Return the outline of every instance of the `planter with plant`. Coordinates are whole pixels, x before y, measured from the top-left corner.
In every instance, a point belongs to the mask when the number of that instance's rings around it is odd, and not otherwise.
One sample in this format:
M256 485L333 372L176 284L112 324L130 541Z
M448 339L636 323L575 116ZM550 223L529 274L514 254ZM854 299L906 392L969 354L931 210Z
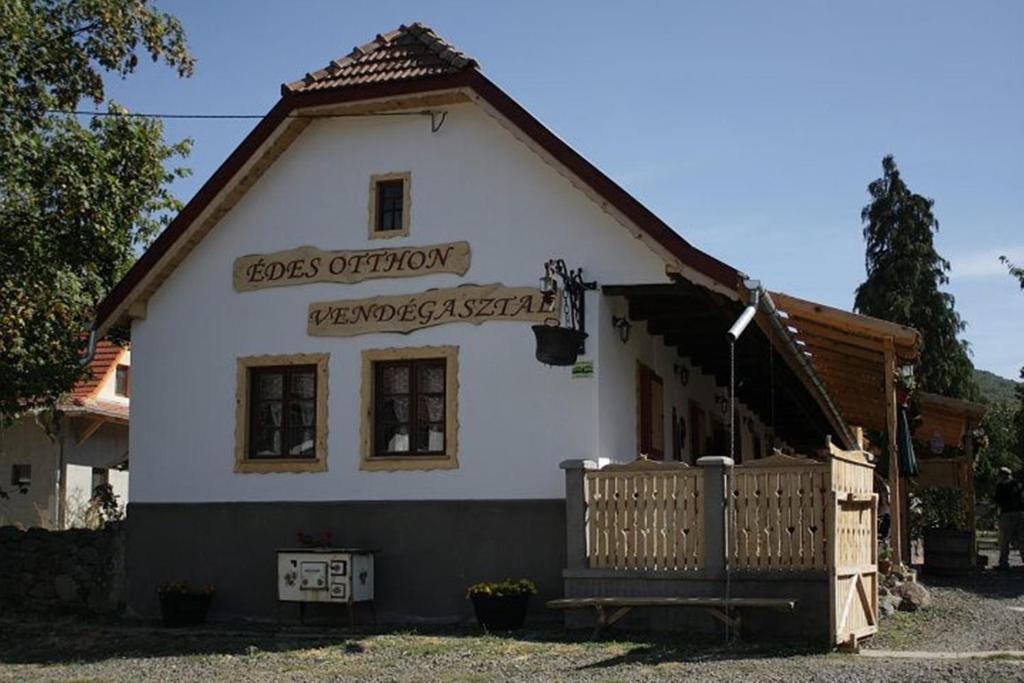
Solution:
M185 582L163 583L158 589L158 594L163 622L166 626L175 627L197 625L205 622L206 616L215 591L213 586L193 586Z
M960 574L969 572L976 565L975 531L968 526L963 494L958 488L923 488L914 494L911 506L911 533L923 538L925 558L924 568L927 573L938 574Z
M530 597L538 592L536 585L528 579L505 579L497 582L485 582L474 584L467 589L467 596L472 602L477 620L486 631L521 629L524 623Z

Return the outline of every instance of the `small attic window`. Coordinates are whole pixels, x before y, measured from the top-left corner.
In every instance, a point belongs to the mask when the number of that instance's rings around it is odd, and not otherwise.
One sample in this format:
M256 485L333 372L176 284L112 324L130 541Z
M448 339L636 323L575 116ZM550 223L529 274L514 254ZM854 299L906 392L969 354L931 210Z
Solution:
M409 235L410 173L406 172L371 176L370 189L370 228L369 235L370 239L405 236Z
M114 390L115 396L126 397L130 397L130 365L119 364L116 369L115 374L115 386Z

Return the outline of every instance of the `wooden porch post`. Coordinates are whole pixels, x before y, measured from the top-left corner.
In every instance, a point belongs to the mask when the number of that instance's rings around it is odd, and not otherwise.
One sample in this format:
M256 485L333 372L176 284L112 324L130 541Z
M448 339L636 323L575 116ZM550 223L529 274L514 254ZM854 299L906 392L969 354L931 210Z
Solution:
M891 518L890 531L890 543L893 564L904 562L902 537L903 511L903 500L899 470L897 438L897 401L895 383L896 362L893 337L885 337L884 355L885 390L887 438L887 446L889 458L890 514Z
M587 554L586 505L585 492L585 475L587 471L599 469L597 463L589 460L566 460L560 463L560 468L565 471L566 533L566 569L584 569L588 567Z
M965 418L964 437L964 454L963 459L967 462L962 462L958 468L958 474L966 495L967 517L968 526L974 540L972 551L972 557L977 556L977 545L976 494L973 481L974 447L972 433L974 428L970 416Z

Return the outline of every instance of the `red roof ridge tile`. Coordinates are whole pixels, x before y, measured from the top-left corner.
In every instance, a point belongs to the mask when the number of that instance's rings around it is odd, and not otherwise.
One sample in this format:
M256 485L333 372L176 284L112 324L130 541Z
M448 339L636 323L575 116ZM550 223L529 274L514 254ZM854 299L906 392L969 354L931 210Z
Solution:
M282 94L292 94L309 90L330 90L373 82L397 81L429 75L449 74L479 67L477 61L458 50L430 28L418 21L383 34L377 34L375 39L363 45L354 47L348 55L331 60L323 69L306 73L302 79L289 83L282 84ZM382 70L365 73L362 67L369 62L389 62ZM391 54L381 55L382 51L390 50Z

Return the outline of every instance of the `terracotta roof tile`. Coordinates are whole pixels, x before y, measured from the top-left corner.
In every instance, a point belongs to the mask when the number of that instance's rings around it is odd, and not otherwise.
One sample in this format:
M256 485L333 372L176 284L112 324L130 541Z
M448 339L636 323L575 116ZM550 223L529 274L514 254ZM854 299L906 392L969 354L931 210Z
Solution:
M375 40L355 48L345 57L333 60L323 69L309 73L301 80L281 86L284 94L337 89L358 85L408 80L423 77L451 74L478 67L477 62L456 49L437 35L433 30L417 22L377 36Z
M71 392L71 398L76 401L91 398L98 389L100 384L110 371L122 353L123 349L111 341L101 340L97 342L95 355L89 365L89 376L75 385Z
M96 399L74 399L71 403L61 407L65 413L71 415L87 415L127 421L130 415L130 404Z

